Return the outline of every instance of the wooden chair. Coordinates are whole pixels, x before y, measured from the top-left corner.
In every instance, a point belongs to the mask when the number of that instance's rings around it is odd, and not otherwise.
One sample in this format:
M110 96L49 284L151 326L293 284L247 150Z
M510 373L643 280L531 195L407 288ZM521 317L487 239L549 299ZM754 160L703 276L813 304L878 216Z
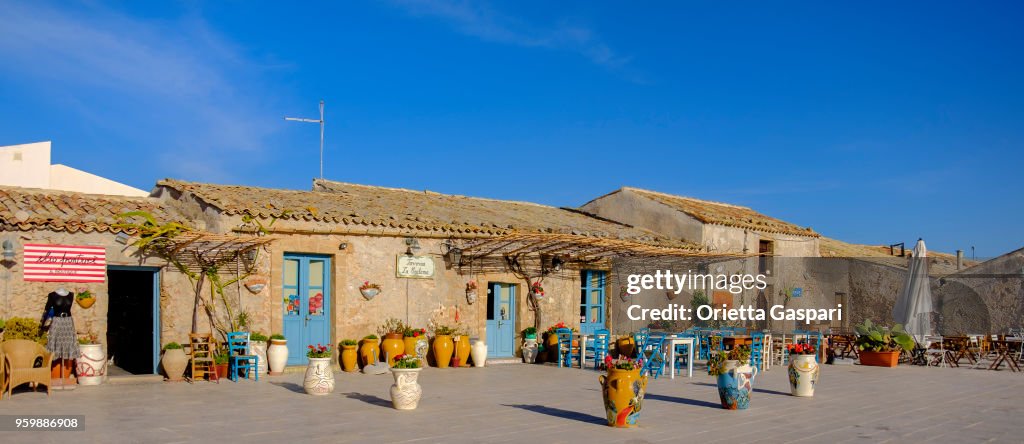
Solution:
M207 333L189 333L190 353L190 377L189 381L192 382L197 379L207 379L211 381L215 381L219 383L214 360L214 353L216 349L216 343L212 335Z
M9 398L14 388L25 383L35 383L34 391L41 384L45 385L49 397L51 386L51 373L52 355L42 345L30 340L18 339L5 341L0 346L0 351L3 355L3 367L7 380L5 386ZM38 359L42 361L42 367L33 367Z

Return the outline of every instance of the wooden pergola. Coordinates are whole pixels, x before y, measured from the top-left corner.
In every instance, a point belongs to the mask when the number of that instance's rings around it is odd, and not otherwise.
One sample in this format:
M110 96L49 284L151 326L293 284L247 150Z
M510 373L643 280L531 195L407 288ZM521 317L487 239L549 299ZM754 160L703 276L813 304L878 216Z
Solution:
M182 265L193 271L200 271L207 267L234 262L245 256L247 252L252 251L275 240L272 236L245 236L229 235L195 231L188 231L162 241L160 247L166 256L174 258Z

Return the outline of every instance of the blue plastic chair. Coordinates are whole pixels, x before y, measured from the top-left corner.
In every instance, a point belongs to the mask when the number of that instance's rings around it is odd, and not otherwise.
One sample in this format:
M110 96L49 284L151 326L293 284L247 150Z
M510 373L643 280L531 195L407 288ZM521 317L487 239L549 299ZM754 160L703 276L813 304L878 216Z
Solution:
M752 364L755 368L762 369L763 365L765 334L762 332L756 331L751 333L752 342L751 347L751 354L750 358Z
M656 334L648 337L643 348L642 347L639 356L645 357L641 370L641 375L647 374L656 379L662 374L666 362L663 348L665 336Z
M676 359L675 368L677 376L688 364L689 354L688 348L691 346L687 344L680 344L675 346L675 353ZM696 346L699 340L695 330L692 328L678 334L679 337L690 337L694 338L694 345ZM699 359L698 355L695 354L694 358Z
M603 361L608 354L610 336L610 332L606 329L599 329L594 331L593 335L588 339L588 343L584 345L583 353L588 358L593 358L594 362L594 369L598 370L603 363Z
M250 369L257 382L259 377L258 366L258 356L253 354L249 354L249 350L250 332L229 332L227 335L227 342L229 361L229 377L232 381L237 382L239 371L244 370L244 376L247 380L250 376Z
M642 328L636 333L634 335L635 344L636 350L640 351L644 350L644 347L650 335L650 328ZM638 352L638 357L640 356Z
M697 333L698 351L697 359L704 360L709 359L711 350L710 346L711 344L711 333L708 331L701 331Z
M565 328L556 329L556 333L558 340L558 361L559 367L572 367L572 363L573 359L580 360L579 350L579 346L573 347L573 333L571 329Z

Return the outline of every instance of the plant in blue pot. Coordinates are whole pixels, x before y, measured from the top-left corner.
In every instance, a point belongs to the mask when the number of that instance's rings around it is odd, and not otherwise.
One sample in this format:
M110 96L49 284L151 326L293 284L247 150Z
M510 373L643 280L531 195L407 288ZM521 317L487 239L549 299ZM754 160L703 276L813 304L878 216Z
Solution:
M727 352L720 352L710 357L708 373L717 377L717 386L722 407L731 410L742 410L748 408L754 380L758 372L756 368L749 365L750 349L745 346L738 346Z

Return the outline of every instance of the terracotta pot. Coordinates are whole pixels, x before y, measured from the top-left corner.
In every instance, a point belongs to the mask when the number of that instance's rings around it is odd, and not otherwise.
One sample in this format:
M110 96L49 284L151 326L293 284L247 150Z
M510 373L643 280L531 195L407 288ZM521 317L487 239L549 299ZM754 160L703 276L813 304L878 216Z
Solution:
M717 386L721 404L724 409L735 410L739 410L748 409L754 380L758 372L757 368L744 364L728 370L723 374L717 376Z
M405 347L402 334L396 334L392 333L384 336L384 340L380 344L381 360L387 360L389 366L393 365L395 357L404 353Z
M456 337L459 339L454 342L455 348L455 356L456 360L453 366L460 367L464 367L469 366L468 361L471 356L472 348L469 336L464 335Z
M616 340L616 347L620 358L627 357L632 358L635 350L635 339L631 336L626 337L621 337Z
M648 379L647 376L640 376L640 369L630 370L623 370L610 368L607 375L598 376L602 390L608 425L614 427L635 427L638 420Z
M378 361L377 357L379 354L378 339L364 339L360 341L359 358L359 362L360 368L364 367L368 365L374 364Z
M358 370L358 353L356 345L341 345L342 349L340 355L340 364L344 372L354 372Z
M229 364L226 363L222 364L215 364L216 372L218 379L224 379L228 377Z
M90 297L86 298L76 299L78 303L81 307L86 309L91 307L95 302L96 301L95 297Z
M395 382L390 389L390 393L394 408L400 410L411 410L416 408L422 395L422 389L417 380L420 372L423 368L403 369L392 368L391 371L393 375Z
M435 359L436 364L438 368L448 368L454 349L454 344L450 335L437 335L434 339L432 349Z
M547 353L547 362L557 362L559 354L557 353L558 347L558 341L557 334L551 333L546 336L545 341L545 346Z
M304 389L308 394L315 395L328 395L334 390L335 382L331 365L332 358L326 357L324 358L309 358L303 384Z
M886 367L895 367L898 365L899 353L898 351L885 352L859 351L860 363L861 365Z
M75 376L75 361L70 359L54 359L51 364L51 379L55 385L70 386L70 388L74 388L74 386L77 382ZM63 383L61 380L62 374L64 378Z
M788 368L788 375L790 383L792 396L809 397L813 396L816 383L819 379L820 368L813 354L795 354L790 356L790 362Z
M79 385L97 385L101 384L106 373L106 356L101 344L79 344L80 355L76 362L76 373Z
M188 363L188 358L183 349L168 349L164 351L161 362L167 377L169 381L179 381L183 379L183 375Z
M287 342L286 340L276 339L271 339L267 352L267 358L270 375L282 375L287 362L289 353L288 354Z

